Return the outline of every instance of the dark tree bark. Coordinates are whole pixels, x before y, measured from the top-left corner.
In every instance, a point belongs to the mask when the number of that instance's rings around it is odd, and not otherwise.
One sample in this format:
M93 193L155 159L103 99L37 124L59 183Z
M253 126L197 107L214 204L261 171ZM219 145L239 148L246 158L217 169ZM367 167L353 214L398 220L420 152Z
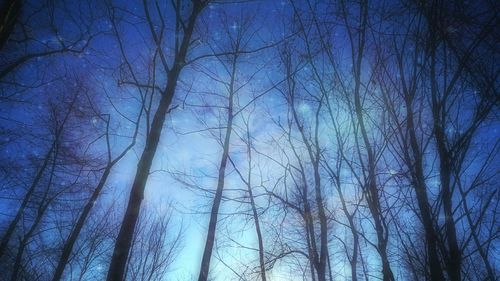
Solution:
M0 258L4 255L7 248L9 242L16 228L30 201L33 194L36 190L43 176L53 154L57 146L64 131L64 128L69 118L72 111L73 111L73 107L77 99L77 95L76 94L70 104L69 108L59 127L57 127L54 135L54 139L48 151L43 160L42 164L38 170L19 207L14 218L10 223L5 233L2 238L0 246Z
M0 50L2 50L8 40L11 33L21 13L22 7L22 0L7 0L1 5L0 14Z
M163 92L159 105L154 115L149 134L147 135L146 144L138 163L135 178L131 190L126 210L120 230L116 241L107 275L107 281L114 281L123 280L124 273L127 260L129 254L135 226L137 222L144 194L145 187L160 138L166 115L172 100L175 93L177 82L185 62L195 24L199 14L204 6L204 2L198 1L193 1L192 11L186 25L178 53L176 54L172 68L168 71L166 88ZM148 4L144 2L145 7Z
M61 279L67 264L68 264L73 248L90 214L104 187L113 168L127 153L135 145L137 136L138 135L140 120L143 112L142 108L138 115L134 132L131 143L126 147L113 159L111 159L111 150L109 136L109 114L106 120L106 131L105 135L106 139L108 160L100 179L97 185L93 191L90 198L84 206L79 216L75 225L71 231L70 234L65 242L55 271L53 276L52 281L58 281Z
M382 211L376 173L377 163L375 152L369 138L365 122L364 112L361 96L361 73L366 41L366 36L368 25L368 1L365 0L360 2L359 13L360 17L359 22L357 39L353 33L354 29L348 25L344 2L342 2L344 15L344 20L347 24L352 52L352 57L354 81L354 89L353 93L355 122L359 125L362 140L367 156L367 162L365 167L367 174L363 188L366 190L366 198L370 212L374 221L377 238L377 250L380 256L382 265L382 275L384 281L391 281L395 280L390 264L387 253L388 239L388 231Z
M440 238L434 224L433 216L427 193L427 186L425 180L423 160L423 152L420 146L417 134L417 124L415 124L416 113L414 111L414 101L417 93L419 66L417 58L423 48L415 47L415 54L404 54L405 49L395 46L397 70L402 79L397 82L401 83L401 97L405 105L406 113L405 117L403 121L399 120L397 112L401 99L396 99L392 101L388 94L392 89L385 85L385 81L381 78L380 84L383 89L382 92L383 99L390 116L394 119L396 128L395 130L399 135L402 145L398 148L401 150L401 154L395 153L402 159L409 171L409 177L415 192L416 199L425 233L425 241L427 252L428 266L430 270L430 280L437 281L444 280L444 277L439 256L439 251L438 242ZM411 65L410 69L405 69L407 62L403 60L408 55ZM381 66L385 72L389 72L389 68L381 62ZM401 127L403 123L407 126L405 128Z
M233 112L235 90L235 83L237 66L237 62L239 50L239 43L238 41L233 57L232 61L229 88L229 93L227 109L227 122L223 144L223 152L219 167L217 187L211 210L209 223L204 251L203 253L198 281L206 281L208 278L213 247L215 240L215 235L219 209L222 199L222 194L225 182L225 172L229 155L230 142L231 138L233 122L234 117Z
M252 214L255 226L255 230L257 237L258 241L259 259L260 273L262 281L266 281L267 279L266 275L265 258L265 253L263 237L261 229L259 215L255 201L252 185L252 164L253 166L252 157L252 138L250 134L249 120L245 120L246 134L246 138L244 139L242 138L246 145L248 161L248 171L246 179L241 173L238 168L233 161L229 158L233 166L240 177L240 178L245 184L247 188L249 200L250 205L252 210Z
M14 262L13 266L10 281L16 281L21 270L22 264L22 258L25 250L29 242L33 236L34 232L38 227L42 220L47 210L50 205L57 197L61 193L57 192L52 196L50 193L58 159L59 151L59 142L54 149L54 152L52 156L52 161L50 173L47 186L38 205L35 217L33 222L26 233L20 238L20 242Z

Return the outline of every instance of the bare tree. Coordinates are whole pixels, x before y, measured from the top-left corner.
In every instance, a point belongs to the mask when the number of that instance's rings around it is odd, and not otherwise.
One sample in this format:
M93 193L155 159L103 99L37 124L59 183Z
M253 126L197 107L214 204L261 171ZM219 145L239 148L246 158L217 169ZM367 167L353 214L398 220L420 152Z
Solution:
M38 169L30 186L15 214L14 218L10 223L4 235L4 254L8 252L15 252L12 263L10 280L16 280L24 274L25 262L25 255L28 261L36 261L43 260L45 253L39 258L29 252L42 251L52 239L46 242L42 240L52 228L51 211L60 208L64 203L64 197L73 192L84 190L86 184L82 176L87 172L83 171L88 167L89 156L81 145L86 142L88 138L81 138L80 134L83 130L87 134L92 133L88 126L80 124L89 124L89 116L84 111L85 101L82 97L85 90L81 85L77 84L73 88L66 84L61 84L73 93L68 97L61 95L57 96L47 105L49 110L46 122L49 138L50 152L42 162L42 169ZM16 232L20 236L17 245L11 238ZM46 269L39 274L44 275L48 273ZM8 257L4 257L3 261L8 262ZM43 117L39 124L44 124ZM57 104L54 100L58 100Z
M21 12L22 6L22 1L11 0L9 1L5 1L2 6L0 17L2 24L0 28L0 51L7 41Z
M175 40L175 54L172 64L169 66L167 62L167 57L162 48L164 27L164 23L162 11L157 10L159 19L163 22L163 27L158 33L155 29L153 19L150 14L150 8L147 2L144 0L144 10L153 40L159 54L161 66L167 77L167 81L165 87L160 90L161 98L158 106L154 114L150 129L147 136L145 146L138 163L137 171L134 179L122 225L119 232L108 271L107 280L123 280L126 263L130 250L134 231L138 218L146 184L153 159L157 149L166 115L168 111L176 89L177 81L186 62L188 50L192 42L191 39L198 16L206 4L207 1L193 0L191 10L187 19L183 19L181 13L180 1L174 2L176 28L175 33L180 39L182 33L182 39Z
M196 234L202 244L199 267L179 264L192 279L270 280L275 279L321 281L342 279L357 280L498 280L496 255L498 244L499 182L498 95L500 69L498 65L498 7L494 1L387 1L351 0L255 1L182 0L162 1L6 1L0 4L0 265L5 280L157 280L182 277L172 270L176 258L183 255L182 239ZM203 232L184 227L184 218L206 217ZM178 181L164 192L149 194L145 186L169 182ZM194 200L179 200L173 205L157 205L185 195ZM168 143L160 137L168 130ZM130 180L130 189L120 189Z
M61 120L57 121L57 126L54 131L53 140L46 154L42 160L41 164L33 178L32 182L26 192L14 217L10 223L2 237L0 248L0 257L2 257L6 250L9 242L25 211L32 198L33 195L38 187L40 182L45 175L46 171L49 166L51 160L54 161L53 156L57 147L60 142L64 132L64 130L68 120L72 113L74 104L77 100L78 95L74 95L64 116Z
M65 268L68 263L72 250L94 206L107 182L113 168L135 145L140 126L140 120L143 114L143 108L145 108L148 93L141 97L142 103L141 108L134 123L135 128L131 137L130 138L130 143L126 146L114 156L110 142L110 130L111 114L102 114L93 107L93 110L99 120L105 123L105 131L103 136L106 146L106 162L101 176L96 186L92 192L87 202L83 207L79 216L65 242L52 280L57 281L61 279Z
M265 281L267 280L266 273L266 266L264 240L262 232L261 223L259 218L260 214L258 207L255 201L257 196L254 194L253 179L253 171L254 163L252 159L253 150L252 145L253 140L249 126L252 114L250 112L248 117L242 117L244 125L244 130L243 135L239 137L246 144L247 164L247 172L246 177L230 157L229 159L236 172L237 172L241 180L247 187L249 203L251 207L253 220L255 227L255 232L257 237L258 243L259 265L259 269L261 280ZM261 187L262 185L262 173L261 176Z
M223 133L216 137L222 148L222 153L218 169L217 184L210 214L210 219L207 232L207 236L198 279L200 281L204 281L208 279L211 259L215 241L215 237L220 205L222 201L225 182L227 165L230 160L231 141L234 128L235 118L239 115L258 98L271 90L267 89L257 94L248 102L241 104L244 100L243 93L254 77L260 73L263 67L259 66L253 71L248 71L245 77L241 77L240 73L245 64L245 57L270 47L268 46L258 47L252 49L257 31L252 29L252 25L255 21L255 17L238 18L238 25L233 22L233 26L227 17L223 19L223 25L228 41L220 43L215 41L213 48L215 54L220 54L217 59L222 68L223 78L215 77L213 71L207 70L204 73L217 82L222 84L226 93L218 93L223 96L224 105L212 105L224 110L221 121L218 127L223 129ZM263 249L262 238L260 235L259 242L261 269L261 276L265 281L265 270L263 262ZM243 180L250 192L251 194L250 181ZM258 220L255 221L258 229ZM252 202L252 208L256 208Z
M48 1L31 2L27 1L15 0L5 2L2 6L2 23L0 31L0 47L2 51L0 58L2 65L0 69L0 83L5 86L16 84L21 85L27 81L16 83L15 71L22 71L18 69L36 59L65 54L82 54L88 49L93 39L103 33L97 27L97 22L101 16L97 12L101 9L95 9L98 2L90 1L84 1L74 6L67 5L63 2L59 3Z
M493 27L498 15L487 14L480 17L481 24L476 29L472 25L462 24L463 28L474 29L474 35L465 37L461 43L450 35L449 29L459 24L458 20L446 13L447 5L440 1L434 1L428 5L418 5L419 9L426 19L427 29L426 38L429 44L426 54L428 61L426 67L426 76L429 80L430 94L430 108L432 112L432 121L433 135L439 162L440 195L443 211L445 216L444 225L446 242L448 247L445 259L448 275L451 280L461 280L463 254L457 229L457 222L455 218L454 193L461 179L453 176L462 174L465 157L469 152L472 139L496 104L491 98L494 81L498 75L498 70L489 73L481 70L476 63L487 63L480 57L490 52L482 46L488 46L488 36ZM462 119L464 113L457 109L468 100L478 100L470 110L471 121L467 122ZM458 91L467 87L469 81L482 92L476 91L472 97L457 98ZM472 14L468 19L472 22L477 21L477 15ZM487 12L488 5L481 7L476 7ZM481 73L482 77L477 80L477 73ZM460 128L450 133L450 128ZM445 68L451 68L445 73L443 72ZM459 10L466 6L457 6ZM489 270L490 278L493 273Z
M172 210L170 206L157 208L152 210L152 206L147 206L141 210L141 216L135 234L130 256L127 263L127 271L125 280L140 280L144 281L159 280L164 279L169 270L169 267L179 253L183 231L181 227L177 233L173 233Z

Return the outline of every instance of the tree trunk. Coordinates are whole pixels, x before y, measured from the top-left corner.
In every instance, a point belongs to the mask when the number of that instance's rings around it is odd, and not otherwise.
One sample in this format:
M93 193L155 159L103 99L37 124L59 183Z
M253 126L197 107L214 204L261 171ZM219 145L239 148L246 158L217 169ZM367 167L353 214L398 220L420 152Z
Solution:
M431 63L430 68L431 97L433 120L433 130L436 142L437 150L440 162L439 165L441 188L441 195L443 204L443 208L445 216L445 228L446 238L448 245L448 257L446 258L447 270L449 277L452 281L461 281L461 254L456 235L455 222L453 218L452 193L450 184L451 174L451 156L448 151L446 144L446 138L444 128L446 123L445 118L442 114L445 110L445 101L439 101L438 86L436 68L436 51L438 46L435 27L431 21L431 37L430 41L431 45L430 54Z
M235 93L234 84L235 83L236 67L237 54L235 54L232 63L231 79L229 87L229 100L227 117L228 117L227 125L225 133L225 138L223 144L223 152L218 173L218 181L210 218L206 241L202 259L198 281L206 281L208 278L211 257L215 240L215 234L218 216L218 213L222 198L222 194L225 182L225 171L229 154L230 138L231 138L233 119L233 98Z
M56 147L64 130L64 127L72 111L78 95L75 95L70 103L69 108L62 121L60 125L56 128L55 135L54 139L49 150L45 156L42 165L37 172L33 180L33 181L23 199L19 208L16 213L14 218L9 225L6 232L2 238L0 245L0 258L5 254L8 244L14 231L29 202L38 185L44 174L52 154L53 154Z
M141 115L142 117L142 109L138 116L135 131L133 135L131 143L125 148L121 152L116 158L112 159L111 152L111 148L109 144L109 118L106 127L106 133L108 156L108 162L100 179L97 185L86 204L81 212L76 224L72 230L68 238L65 243L54 274L52 281L59 281L61 278L67 265L74 246L89 216L91 211L100 195L107 181L113 167L126 155L128 151L134 147L139 130Z
M54 158L52 163L50 176L48 180L48 184L46 189L41 199L41 201L37 209L36 217L35 218L27 233L20 239L20 243L13 267L11 277L11 281L16 281L20 270L22 265L22 258L26 247L34 232L37 228L41 221L47 209L52 202L52 201L56 199L57 195L49 198L47 198L51 188L53 179L55 172L56 164L58 156L58 150L57 145L54 150Z
M197 17L202 8L202 4L198 1L194 1L194 6L187 25L184 34L179 52L176 56L171 70L168 72L167 85L154 116L142 155L138 163L135 178L132 187L127 207L119 233L116 241L107 275L107 281L119 281L123 280L124 273L127 260L129 254L135 226L137 223L147 181L152 163L160 138L166 115L174 95L178 78L182 69L188 50Z
M44 173L53 152L55 147L56 141L54 141L46 155L43 162L36 175L33 181L23 199L19 208L16 213L15 217L10 223L1 241L0 248L0 257L2 257L6 250L9 242L28 204L36 188Z
M62 252L55 271L52 281L57 281L61 280L62 275L71 255L74 246L90 213L106 182L111 170L111 166L108 165L105 170L97 186L94 190L89 200L83 209L79 217L77 222L65 244L64 244Z
M355 103L355 110L358 122L366 149L368 157L368 175L365 189L367 192L367 202L374 221L377 236L378 250L382 263L382 273L384 281L390 281L395 280L391 269L387 254L387 237L388 235L387 230L384 224L384 219L382 216L376 180L376 164L371 144L368 137L363 117L360 95L360 76L359 72L356 76L356 82L354 94ZM358 70L361 68L361 61L359 60Z
M2 5L0 11L0 50L2 50L8 40L21 13L22 4L22 0L6 0Z
M249 159L248 162L249 163L248 172L247 186L249 195L250 202L255 225L255 229L257 236L258 240L259 252L259 259L261 278L262 281L267 281L266 275L265 262L265 254L262 235L260 225L259 218L253 194L251 183L251 170L252 161L251 144L251 140L248 125L247 128L247 151Z
M450 279L454 281L461 281L461 252L457 240L455 222L453 216L453 212L452 195L450 183L451 173L449 159L449 154L445 146L444 133L440 125L437 125L435 131L436 138L438 146L438 151L440 162L441 193L443 202L443 208L445 216L445 231L449 249L447 269Z
M368 176L365 188L367 192L367 202L375 224L375 228L377 236L378 250L382 263L382 273L384 281L393 281L394 279L393 273L391 269L387 254L387 230L384 224L384 218L382 217L376 180L376 165L373 151L368 136L364 122L360 94L360 75L359 70L361 67L361 51L358 58L359 59L357 68L359 72L355 75L356 82L354 94L355 103L355 111L368 156Z

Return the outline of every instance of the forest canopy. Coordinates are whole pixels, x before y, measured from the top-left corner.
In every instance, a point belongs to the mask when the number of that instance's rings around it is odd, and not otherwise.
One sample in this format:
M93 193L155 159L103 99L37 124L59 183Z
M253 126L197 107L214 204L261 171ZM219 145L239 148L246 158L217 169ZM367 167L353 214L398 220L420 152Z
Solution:
M143 281L166 280L304 280L321 281L346 280L421 281L499 280L500 271L499 176L500 158L499 73L500 6L497 1L395 0L173 0L169 1L83 0L5 0L0 3L0 273L0 280L52 281L71 280Z

